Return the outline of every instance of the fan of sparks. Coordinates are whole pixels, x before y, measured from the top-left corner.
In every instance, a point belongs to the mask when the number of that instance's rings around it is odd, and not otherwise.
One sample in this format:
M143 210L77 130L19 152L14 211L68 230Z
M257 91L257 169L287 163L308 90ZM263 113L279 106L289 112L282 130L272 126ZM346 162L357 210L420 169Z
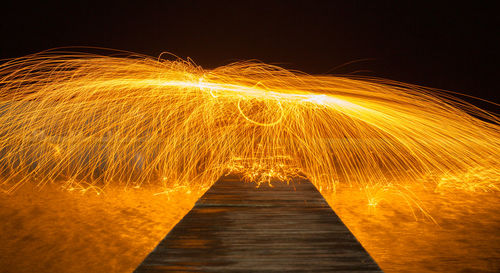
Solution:
M133 54L95 54L76 52L48 51L7 61L0 65L0 184L4 191L11 191L26 183L41 185L52 183L67 187L105 187L111 185L127 187L156 184L172 187L207 188L228 171L246 172L248 178L264 180L276 177L283 179L295 175L305 176L321 189L334 189L337 183L348 183L352 185L405 185L430 181L456 188L498 189L500 174L500 129L498 116L453 97L447 92L381 79L346 76L313 76L256 62L240 62L209 70L205 70L189 61L157 59Z

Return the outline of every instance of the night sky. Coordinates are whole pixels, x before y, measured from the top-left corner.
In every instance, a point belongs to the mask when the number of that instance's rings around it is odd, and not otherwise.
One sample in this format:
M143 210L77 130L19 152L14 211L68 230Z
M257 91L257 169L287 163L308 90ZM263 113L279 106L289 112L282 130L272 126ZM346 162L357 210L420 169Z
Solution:
M375 1L346 1L339 3L332 1L141 1L96 2L84 1L80 4L71 1L33 4L23 1L11 1L14 3L3 3L0 19L0 29L2 37L0 48L0 58L17 57L51 48L65 46L94 46L125 50L153 56L157 56L165 50L184 58L189 57L205 68L212 68L239 60L256 59L313 74L353 74L374 76L469 94L499 103L497 82L499 78L498 67L500 43L495 38L498 34L497 10L491 5L473 3L461 4L454 2L436 4L435 2L410 4L405 1L383 2ZM492 111L499 112L499 107L469 100Z

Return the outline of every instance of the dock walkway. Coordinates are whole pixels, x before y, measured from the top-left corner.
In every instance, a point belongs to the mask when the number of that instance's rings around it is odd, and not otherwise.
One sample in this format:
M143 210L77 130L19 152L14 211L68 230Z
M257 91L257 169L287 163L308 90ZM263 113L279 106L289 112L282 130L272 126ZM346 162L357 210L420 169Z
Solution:
M254 183L244 183L232 175L220 178L198 201L194 207L167 235L136 269L135 273L152 272L329 272L381 272L381 270L353 235L329 206L314 186L308 180L296 179L288 184L281 182L274 182L272 187L263 184L258 189Z

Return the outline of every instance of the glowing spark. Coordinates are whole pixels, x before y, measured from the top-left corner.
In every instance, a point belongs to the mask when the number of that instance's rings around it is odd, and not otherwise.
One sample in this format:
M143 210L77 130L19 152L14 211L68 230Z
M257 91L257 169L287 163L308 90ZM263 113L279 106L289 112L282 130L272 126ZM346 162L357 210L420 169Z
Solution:
M286 180L294 176L306 176L322 191L334 190L337 182L372 186L403 185L431 177L438 188L472 189L499 189L500 133L497 115L484 111L439 91L385 80L297 74L271 65L246 62L205 70L183 61L163 61L144 56L116 57L77 53L46 52L8 61L0 66L0 168L2 188L9 191L26 182L39 184L58 183L69 189L92 189L99 193L109 183L139 188L142 183L153 183L170 187L186 187L188 192L207 188L227 171L244 172L247 179L267 183L274 179ZM379 202L374 196L370 204L375 207Z

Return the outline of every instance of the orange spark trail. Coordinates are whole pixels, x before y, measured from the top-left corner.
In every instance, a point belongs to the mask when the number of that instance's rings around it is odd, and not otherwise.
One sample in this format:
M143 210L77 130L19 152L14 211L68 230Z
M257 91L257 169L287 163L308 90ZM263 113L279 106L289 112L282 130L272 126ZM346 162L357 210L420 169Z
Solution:
M55 183L70 189L101 190L109 184L138 187L146 183L159 184L167 188L186 187L192 190L206 189L228 170L247 171L248 177L281 178L300 173L306 176L321 190L333 191L337 183L348 183L365 187L403 186L432 180L436 187L475 190L493 190L499 188L500 134L498 116L455 98L445 92L381 79L308 75L261 63L249 62L236 63L210 70L205 70L189 62L160 60L145 56L123 56L49 51L8 61L0 66L0 167L2 189L12 191L24 183L44 184Z

